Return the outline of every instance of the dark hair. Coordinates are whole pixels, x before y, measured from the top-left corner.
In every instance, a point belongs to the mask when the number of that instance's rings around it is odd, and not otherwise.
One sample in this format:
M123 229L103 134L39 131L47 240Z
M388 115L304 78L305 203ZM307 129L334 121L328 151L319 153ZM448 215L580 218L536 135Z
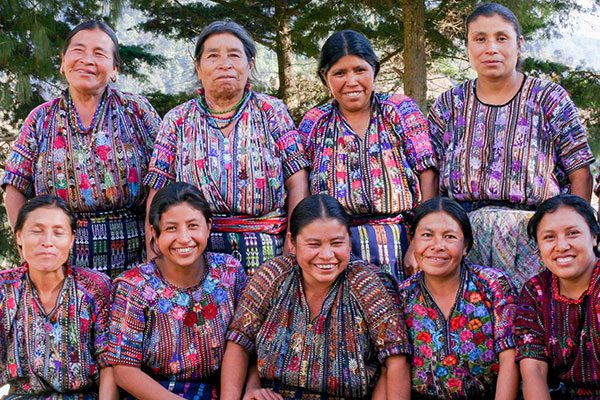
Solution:
M473 236L471 224L466 211L455 201L446 197L435 197L424 202L415 209L414 214L411 220L410 233L413 238L416 230L416 229L420 221L429 214L439 212L443 212L447 214L458 223L461 228L464 237L466 250L467 254L469 252L473 244Z
M250 34L240 25L234 21L226 20L219 20L211 23L202 30L197 39L194 55L194 61L199 62L204 50L204 43L209 37L215 34L229 33L237 37L243 45L245 54L249 62L255 58L256 54L256 46Z
M492 17L497 15L512 25L516 33L518 41L522 34L522 31L518 20L512 11L503 5L496 3L487 3L477 6L466 19L465 24L465 43L468 42L468 36L469 26L473 21L482 16L485 17Z
M70 209L64 200L56 196L48 194L37 196L29 200L19 211L14 228L14 233L21 231L30 213L40 208L55 208L64 212L68 218L70 227L72 232L75 232L77 227L76 217Z
M341 224L345 226L350 235L350 218L340 203L334 198L325 194L315 194L304 199L297 204L292 213L289 225L289 231L293 240L294 240L303 228L316 220L327 218L338 220Z
M109 25L102 21L96 20L89 20L81 23L71 30L66 38L61 52L63 56L64 56L70 44L72 39L75 35L81 31L86 30L93 30L98 29L102 31L107 34L113 43L113 66L118 67L121 65L121 60L119 48L119 44L118 39L115 33Z
M201 211L207 222L212 218L212 214L202 194L198 188L188 183L182 182L176 182L159 189L152 200L148 214L149 224L153 227L157 237L160 236L160 217L171 207L185 202L195 209Z
M588 226L592 235L596 235L596 243L594 247L594 252L596 256L600 256L600 252L598 249L598 242L600 239L600 226L596 218L596 213L589 203L582 198L578 196L570 194L560 194L544 201L538 207L536 211L529 221L527 227L527 232L530 238L537 242L537 233L539 225L542 219L546 214L553 213L562 207L570 207L584 219Z
M374 71L374 77L376 77L380 69L380 63L378 58L374 52L369 40L362 34L352 30L342 30L334 33L328 38L322 47L318 67L318 76L325 85L326 83L325 77L330 68L342 58L347 55L353 55L361 58L371 65Z

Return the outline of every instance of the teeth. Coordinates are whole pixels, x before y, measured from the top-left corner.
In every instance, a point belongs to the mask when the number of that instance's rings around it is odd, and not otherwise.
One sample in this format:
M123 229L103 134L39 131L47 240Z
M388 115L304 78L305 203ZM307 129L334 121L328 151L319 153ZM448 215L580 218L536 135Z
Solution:
M194 249L194 247L187 247L185 248L181 248L175 249L175 252L183 254L187 254L192 252Z
M335 264L318 264L320 265L316 265L316 267L322 270L333 270L331 269L335 268Z
M352 97L356 97L360 95L362 93L360 92L353 92L349 93L346 93L347 96Z
M570 256L566 257L561 257L556 259L558 263L563 263L572 261L574 258L573 256Z

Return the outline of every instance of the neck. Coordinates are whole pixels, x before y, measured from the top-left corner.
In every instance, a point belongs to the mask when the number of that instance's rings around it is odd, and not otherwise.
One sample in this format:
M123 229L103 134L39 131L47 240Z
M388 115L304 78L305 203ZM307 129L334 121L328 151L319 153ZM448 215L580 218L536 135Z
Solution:
M523 76L521 72L514 70L512 74L508 77L489 78L487 77L478 77L476 83L477 94L481 96L490 96L513 95L520 86Z
M65 268L62 267L55 271L49 272L42 272L30 266L28 270L29 277L34 286L42 298L46 298L57 292L62 288L65 278Z
M559 279L559 290L561 295L568 298L572 299L576 299L580 298L585 291L589 289L595 266L595 262L586 272L586 273L579 277L575 280Z
M230 95L224 95L216 97L210 95L209 93L205 92L205 97L206 103L211 110L216 111L222 111L227 110L235 106L241 100L244 95L244 91L240 91Z
M434 298L439 297L450 297L454 298L459 288L460 282L460 266L457 271L458 273L452 276L446 277L435 277L425 274L424 275L424 279L425 285L430 293Z
M78 111L83 110L87 110L91 109L95 110L100 102L104 93L105 89L104 89L99 92L88 93L90 92L83 93L72 88L69 88L69 93L72 99L73 103Z
M174 286L181 288L188 288L193 287L199 284L205 270L205 263L203 255L191 266L181 266L170 263L163 257L156 258L156 263L164 279Z

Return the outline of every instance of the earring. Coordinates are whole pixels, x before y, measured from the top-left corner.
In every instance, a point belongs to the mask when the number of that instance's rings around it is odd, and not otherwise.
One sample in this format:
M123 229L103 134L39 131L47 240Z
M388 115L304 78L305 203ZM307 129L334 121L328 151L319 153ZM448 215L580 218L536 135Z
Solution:
M110 80L112 81L110 82L116 83L117 81L117 77L118 79L117 75L112 75L114 76L111 76Z

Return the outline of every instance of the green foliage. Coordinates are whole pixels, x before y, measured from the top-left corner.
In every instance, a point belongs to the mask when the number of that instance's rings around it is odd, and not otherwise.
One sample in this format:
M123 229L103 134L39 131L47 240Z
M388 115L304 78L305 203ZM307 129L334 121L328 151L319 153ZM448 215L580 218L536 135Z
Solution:
M195 95L194 93L186 92L181 92L174 94L166 94L162 92L156 91L155 92L147 93L145 95L161 117L163 117L170 110L176 106L193 98Z

